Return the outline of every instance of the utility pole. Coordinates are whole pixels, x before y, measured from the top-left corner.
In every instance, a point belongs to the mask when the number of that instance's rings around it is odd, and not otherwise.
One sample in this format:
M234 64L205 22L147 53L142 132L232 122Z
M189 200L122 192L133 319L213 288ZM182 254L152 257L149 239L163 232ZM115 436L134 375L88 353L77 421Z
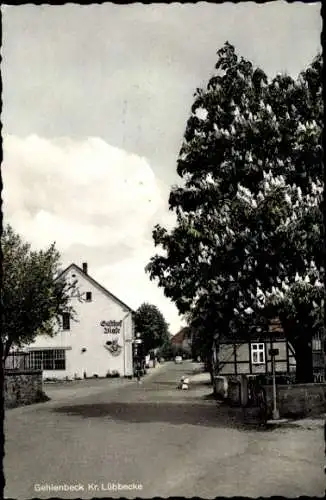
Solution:
M138 382L141 382L141 346L142 342L141 335L138 331L135 336L134 342L135 346L134 353L134 357L136 364L136 370L137 378Z
M279 353L279 349L270 349L269 353L271 357L272 363L272 368L273 388L273 407L272 416L273 420L278 420L280 417L279 412L277 408L277 398L276 383L275 362L275 358Z

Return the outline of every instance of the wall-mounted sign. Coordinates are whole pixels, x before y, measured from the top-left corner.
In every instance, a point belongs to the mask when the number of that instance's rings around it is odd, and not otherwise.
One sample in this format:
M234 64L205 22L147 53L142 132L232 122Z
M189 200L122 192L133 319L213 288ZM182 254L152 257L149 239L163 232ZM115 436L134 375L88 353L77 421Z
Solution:
M102 320L100 324L104 329L104 334L120 334L121 329L122 325L122 319L121 321L117 321L113 320L106 321Z

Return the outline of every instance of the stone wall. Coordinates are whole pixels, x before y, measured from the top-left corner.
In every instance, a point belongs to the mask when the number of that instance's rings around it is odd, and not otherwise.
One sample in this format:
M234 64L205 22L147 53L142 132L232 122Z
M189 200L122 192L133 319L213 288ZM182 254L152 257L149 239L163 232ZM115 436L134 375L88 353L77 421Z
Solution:
M308 384L277 385L277 407L281 417L298 417L322 413L326 411L326 383L312 383ZM266 396L268 412L269 416L271 414L273 406L273 390L272 386L264 386Z
M6 408L13 408L19 406L26 405L46 400L43 392L42 371L40 370L29 370L23 371L9 370L5 370L4 385L4 399Z
M281 417L302 417L310 415L317 415L326 412L326 383L312 383L308 384L301 384L277 385L277 407ZM236 376L228 377L216 376L214 379L214 393L218 398L226 400L233 406L242 406L246 407L250 403L248 399L248 381L246 377L242 376ZM262 385L266 395L267 411L267 417L272 416L273 402L273 389L272 385Z

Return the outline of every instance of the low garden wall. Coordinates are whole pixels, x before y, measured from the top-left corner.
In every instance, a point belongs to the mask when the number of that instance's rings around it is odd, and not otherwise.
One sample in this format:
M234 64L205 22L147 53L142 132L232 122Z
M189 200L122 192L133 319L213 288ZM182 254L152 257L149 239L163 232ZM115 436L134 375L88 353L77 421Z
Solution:
M326 412L326 383L310 383L307 384L277 385L277 407L281 417L301 417ZM265 391L266 397L268 415L271 415L273 404L273 387L269 385L264 385L263 387Z
M326 383L310 383L308 384L277 384L277 408L281 417L298 418L310 415L319 415L326 412ZM249 395L248 378L244 376L233 376L229 377L223 376L214 376L214 392L217 398L225 400L233 406L253 407L258 404L248 397ZM266 397L267 413L267 418L271 418L273 407L273 385L261 385Z
M42 370L26 370L22 371L10 370L5 370L4 379L4 403L6 408L13 408L19 406L26 405L46 400L47 399L43 392Z

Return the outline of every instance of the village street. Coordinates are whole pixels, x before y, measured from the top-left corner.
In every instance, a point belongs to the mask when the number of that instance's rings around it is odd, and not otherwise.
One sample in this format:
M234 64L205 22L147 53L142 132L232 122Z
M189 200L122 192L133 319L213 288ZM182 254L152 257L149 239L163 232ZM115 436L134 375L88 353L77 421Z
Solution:
M30 498L49 498L140 497L144 498L176 496L212 498L219 496L249 496L253 497L278 495L289 497L304 495L322 497L324 493L324 444L322 426L318 425L310 429L291 426L270 430L261 430L240 425L237 411L230 412L208 396L212 389L195 376L188 392L176 390L176 383L184 373L192 374L196 364L189 362L178 365L170 362L160 366L139 385L133 380L96 380L77 383L75 397L72 384L67 385L67 389L49 387L48 394L54 398L49 402L6 411L5 430L6 437L4 466L6 482L5 498L25 499ZM77 488L70 492L48 490L51 485ZM131 485L129 490L114 491L118 483ZM40 491L41 487L49 491Z

